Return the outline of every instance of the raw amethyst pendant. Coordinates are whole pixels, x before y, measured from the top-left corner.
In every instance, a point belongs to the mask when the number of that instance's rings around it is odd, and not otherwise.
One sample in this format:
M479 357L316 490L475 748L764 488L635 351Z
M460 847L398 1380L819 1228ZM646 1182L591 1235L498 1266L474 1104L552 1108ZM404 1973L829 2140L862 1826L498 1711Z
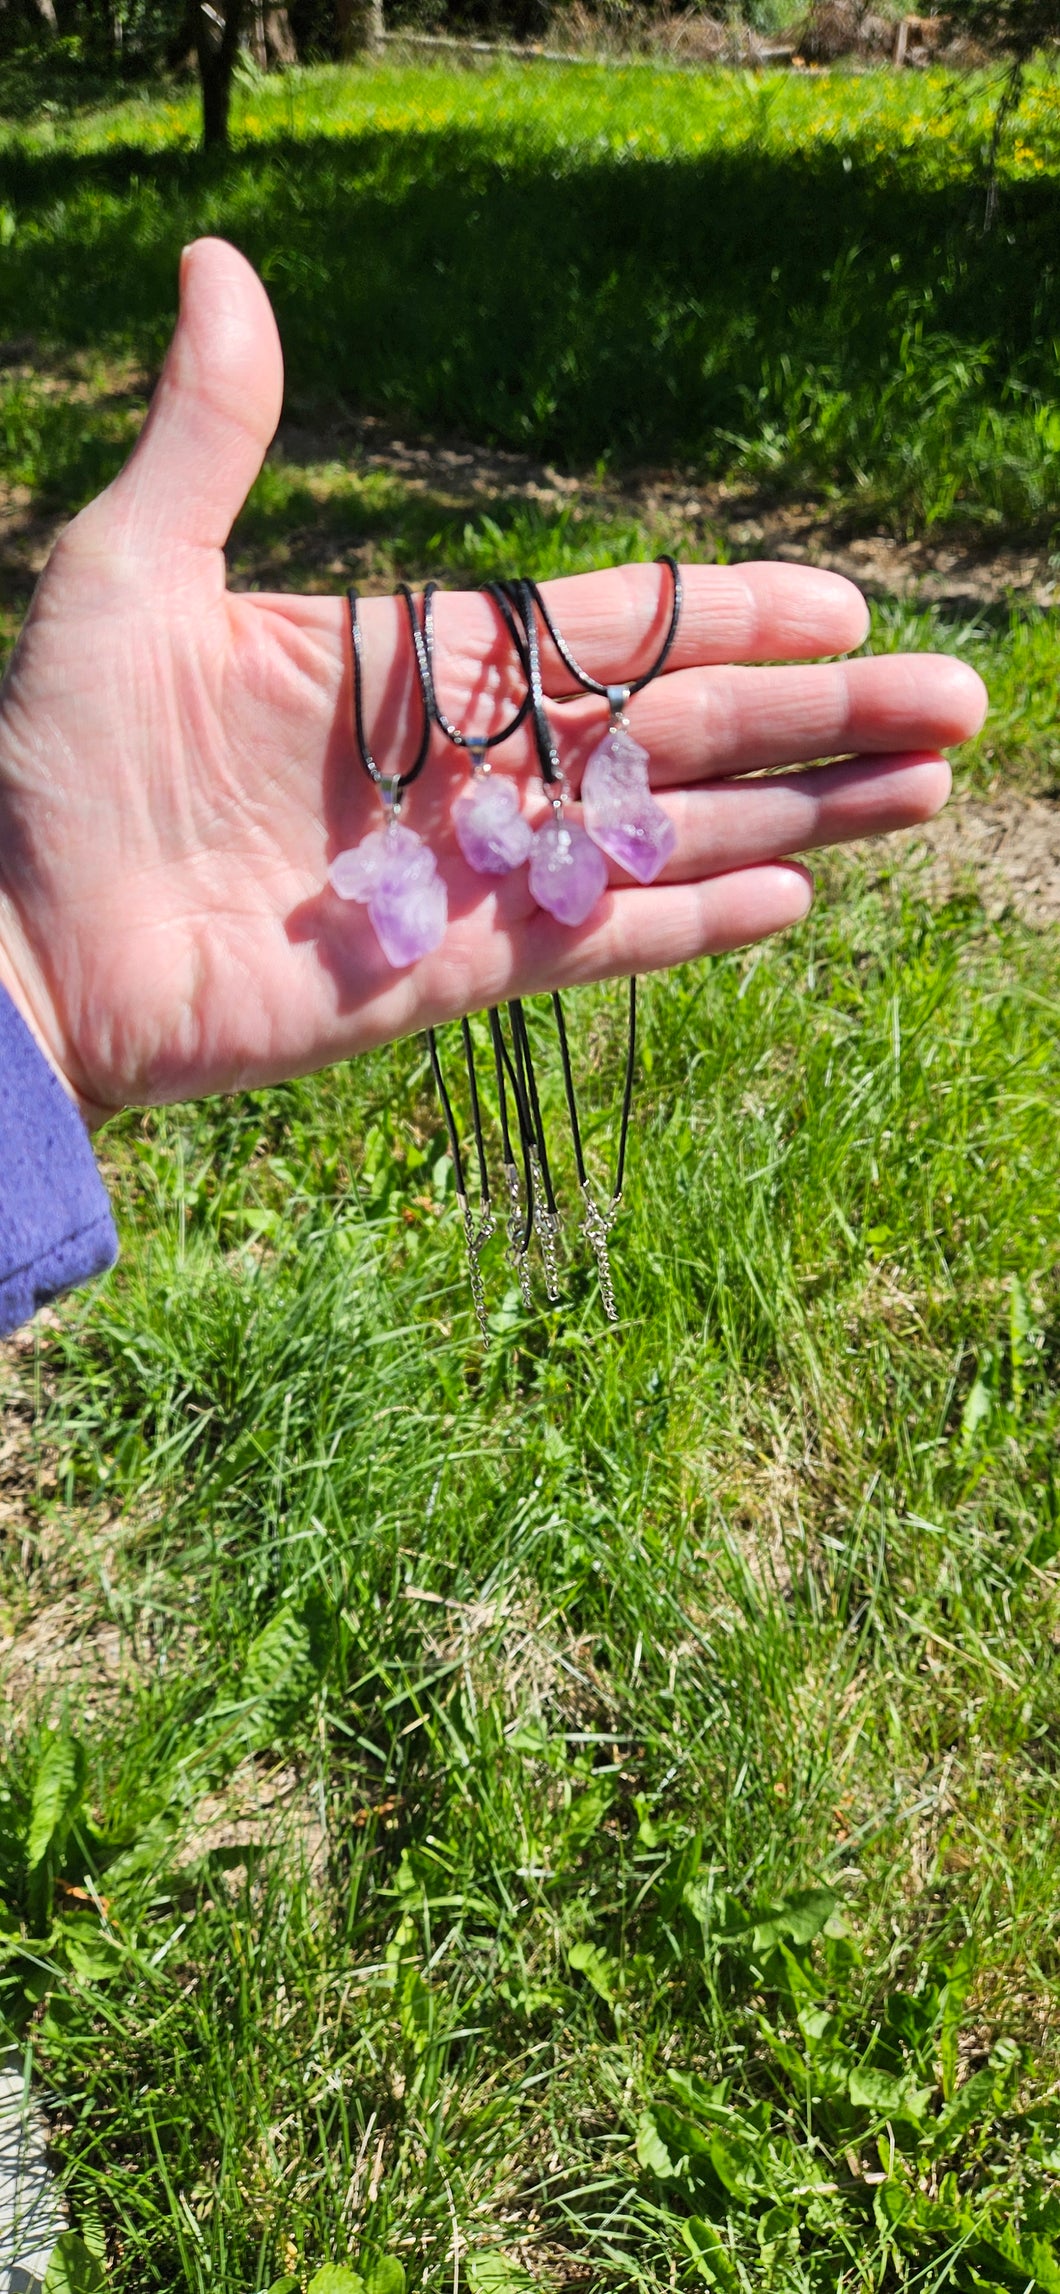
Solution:
M651 794L648 776L648 753L619 721L613 724L589 757L583 777L581 795L585 826L594 843L643 885L654 882L677 844L675 826Z
M533 830L521 814L517 790L510 780L494 777L487 771L475 774L471 785L454 803L452 817L456 838L466 862L477 874L498 875L509 873L528 858L533 842Z
M328 879L338 896L366 905L372 926L389 965L402 969L438 948L447 926L447 893L432 852L422 839L391 816L384 828L371 832L359 846L339 853L329 867Z
M528 880L533 899L562 923L575 926L585 921L603 894L608 880L606 861L585 831L557 814L536 832L533 841Z

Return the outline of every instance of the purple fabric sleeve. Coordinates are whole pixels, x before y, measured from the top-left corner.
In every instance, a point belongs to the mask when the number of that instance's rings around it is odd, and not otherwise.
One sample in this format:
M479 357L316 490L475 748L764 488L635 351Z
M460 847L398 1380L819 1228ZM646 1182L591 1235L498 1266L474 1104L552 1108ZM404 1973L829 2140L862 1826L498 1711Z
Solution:
M117 1255L117 1239L107 1196L96 1166L88 1134L80 1116L9 997L0 988L0 1336L7 1335L58 1294L110 1268Z

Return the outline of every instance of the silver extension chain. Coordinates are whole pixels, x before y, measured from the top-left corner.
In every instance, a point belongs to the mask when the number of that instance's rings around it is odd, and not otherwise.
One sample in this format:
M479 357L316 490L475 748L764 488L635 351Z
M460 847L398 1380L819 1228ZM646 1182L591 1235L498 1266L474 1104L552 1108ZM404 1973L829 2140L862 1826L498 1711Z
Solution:
M479 1326L483 1347L487 1349L490 1343L487 1307L480 1258L483 1248L494 1231L495 1223L492 1207L486 1204L477 1230L466 1195L458 1195L458 1201L462 1215L468 1262L469 1279L474 1309Z
M506 1163L504 1169L510 1207L507 1223L508 1263L516 1274L524 1306L530 1310L533 1303L528 1255L523 1244L524 1219L522 1189L518 1170L514 1164Z
M558 1251L557 1246L561 1228L561 1220L558 1213L547 1208L542 1172L537 1156L532 1151L530 1160L534 1187L534 1209L533 1226L541 1252L544 1272L546 1295L550 1303L557 1303L560 1298Z
M601 1211L586 1181L581 1188L585 1210L580 1226L596 1261L601 1298L605 1314L610 1321L617 1322L619 1317L614 1291L608 1244L608 1238L617 1214L617 1202L612 1204L609 1212Z

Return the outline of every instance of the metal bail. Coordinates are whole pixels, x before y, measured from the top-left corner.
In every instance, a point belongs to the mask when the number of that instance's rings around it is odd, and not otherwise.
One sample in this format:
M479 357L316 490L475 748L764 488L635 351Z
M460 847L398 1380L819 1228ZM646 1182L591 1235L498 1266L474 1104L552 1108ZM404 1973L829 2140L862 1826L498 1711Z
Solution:
M613 725L622 724L626 707L630 697L630 688L620 685L611 685L606 688L606 695L609 711Z
M400 774L380 776L378 784L380 797L388 825L397 819L403 793Z
M484 777L492 771L486 743L481 741L469 740L467 744L473 774L476 779Z

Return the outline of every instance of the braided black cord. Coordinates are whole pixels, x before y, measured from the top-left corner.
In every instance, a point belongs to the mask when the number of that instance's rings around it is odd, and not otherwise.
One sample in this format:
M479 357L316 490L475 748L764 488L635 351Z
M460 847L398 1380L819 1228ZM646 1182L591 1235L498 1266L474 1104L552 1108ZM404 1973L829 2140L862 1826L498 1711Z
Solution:
M488 1014L493 1046L504 1159L507 1168L514 1169L515 1164L509 1127L505 1078L507 1074L515 1102L523 1165L526 1208L525 1228L520 1247L524 1255L528 1248L533 1224L534 1194L531 1150L532 1140L528 1120L524 1122L524 1114L519 1082L504 1040L499 1011L493 1006Z
M403 775L389 776L383 773L368 747L363 719L363 686L364 678L363 645L358 613L358 593L353 587L347 591L352 660L353 717L357 744L364 769L378 787L391 780L401 793L414 782L425 765L430 743L431 723L419 659L419 627L412 598L402 585L409 619L424 705L424 721L420 744L412 764Z
M458 1197L462 1202L467 1200L463 1163L453 1107L443 1075L434 1027L429 1027L425 1032L431 1065L445 1120Z
M457 747L483 753L498 746L512 736L523 724L532 706L531 695L529 688L516 714L501 730L481 739L472 739L455 726L443 711L438 700L434 674L434 624L433 601L440 585L432 581L427 584L423 592L421 637L423 657L422 678L426 704L435 722L448 740ZM509 618L509 631L521 660L522 651Z
M629 996L626 1064L620 1122L620 1138L614 1186L611 1200L613 1209L620 1203L623 1189L626 1155L634 1087L637 1038L637 983L635 975L629 978Z
M635 1074L636 1040L636 978L631 976L629 982L627 1046L620 1125L620 1134L614 1186L610 1200L612 1209L618 1205L622 1192ZM565 1017L559 992L552 990L551 999L556 1022L567 1103L579 1185L584 1189L589 1183L585 1165Z
M529 704L542 779L547 786L562 784L563 776L558 752L546 709L531 582L522 579L500 584L488 584L485 591L500 612L527 679Z
M488 1168L477 1083L472 1037L468 1017L461 1019L461 1028L469 1090L473 1127L480 1180L481 1199L484 1207L488 1207L491 1201Z
M532 1137L541 1172L547 1210L554 1216L557 1208L549 1165L544 1125L523 1005L521 999L514 999L509 1005L516 1069L520 1076L528 1102Z
M575 681L584 689L611 700L613 695L621 694L627 700L647 686L663 669L672 649L677 633L683 601L683 590L680 569L675 559L667 553L654 562L666 567L672 576L673 592L669 624L660 650L647 670L628 685L598 680L580 666L558 629L537 583L524 577L519 586L528 593L531 607L536 607L555 649Z

